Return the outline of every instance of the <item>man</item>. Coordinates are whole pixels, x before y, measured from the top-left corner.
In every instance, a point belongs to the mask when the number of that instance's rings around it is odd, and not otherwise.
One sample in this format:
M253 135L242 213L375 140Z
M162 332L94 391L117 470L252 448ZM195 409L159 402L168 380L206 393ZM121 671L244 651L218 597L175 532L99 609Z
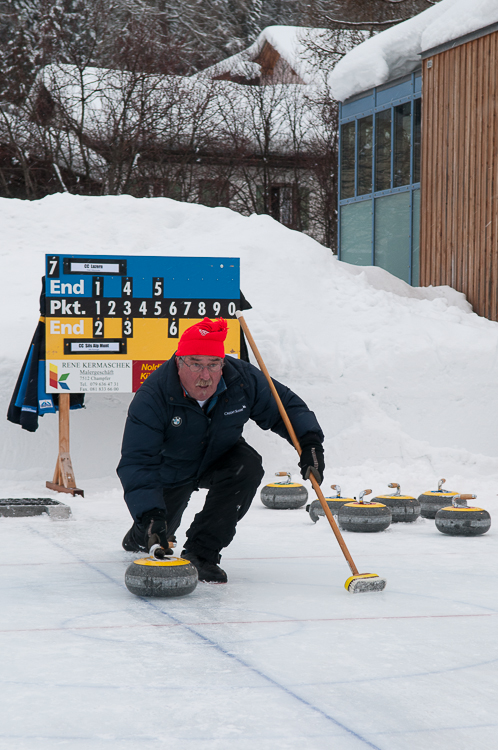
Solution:
M126 551L149 551L154 543L168 550L168 540L175 534L192 493L200 488L208 489L204 507L195 517L188 531L182 556L192 562L198 570L199 580L212 583L227 583L227 575L219 566L222 551L233 539L237 523L247 512L264 474L261 456L242 438L243 426L251 418L263 429L269 429L290 441L267 381L259 369L246 362L229 357L225 361L224 344L228 328L225 319L205 319L183 332L175 355L149 376L136 394L130 406L124 433L121 459L117 469L134 523L122 542ZM300 466L303 477L308 478L311 472L321 484L324 469L323 434L314 415L300 398L287 388L274 381L302 447Z

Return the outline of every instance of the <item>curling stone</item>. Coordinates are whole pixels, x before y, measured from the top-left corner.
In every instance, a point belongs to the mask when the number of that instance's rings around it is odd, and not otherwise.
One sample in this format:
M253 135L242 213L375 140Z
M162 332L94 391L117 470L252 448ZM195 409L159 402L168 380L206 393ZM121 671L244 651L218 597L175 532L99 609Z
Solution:
M394 482L387 485L391 488L395 488L396 491L390 495L381 495L374 498L372 502L378 502L383 504L390 508L392 516L392 523L403 522L415 522L421 513L421 507L417 498L410 496L400 494L400 485Z
M364 503L363 499L365 495L371 494L371 489L361 491L358 502L352 502L344 504L339 510L338 515L338 524L344 530L356 532L377 532L382 531L388 528L391 522L392 516L391 509L383 504L374 502Z
M447 481L443 478L438 481L438 489L425 492L418 497L421 508L421 516L425 518L434 519L438 510L448 505L452 500L458 493L445 490L442 489L442 485Z
M153 547L149 557L134 560L127 569L125 575L125 583L129 591L137 596L150 597L176 597L189 594L196 588L198 580L197 569L188 560L177 557L169 557L158 560L154 555Z
M489 513L485 510L481 508L467 506L467 500L476 498L475 494L455 495L452 500L452 505L438 510L435 517L435 524L437 529L444 534L455 536L476 536L481 535L487 532L491 525L491 518Z
M276 509L296 509L302 507L306 502L308 495L306 488L303 485L291 482L291 474L287 472L277 472L275 476L286 476L285 480L281 482L277 482L264 486L261 492L261 501L267 508Z
M341 497L341 489L339 485L332 485L331 488L337 491L337 496L330 498L325 498L327 504L333 515L337 515L340 507L342 507L345 503L354 502L354 498L347 498ZM324 517L325 513L319 500L317 499L305 507L308 512L311 520L315 523L318 521L319 517Z

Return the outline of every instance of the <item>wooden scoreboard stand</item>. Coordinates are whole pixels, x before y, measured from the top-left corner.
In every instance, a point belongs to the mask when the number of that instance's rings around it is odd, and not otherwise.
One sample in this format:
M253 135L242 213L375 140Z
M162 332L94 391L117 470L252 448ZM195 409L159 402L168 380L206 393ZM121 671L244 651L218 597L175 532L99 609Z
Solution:
M71 393L86 393L90 394L135 392L149 375L175 353L179 339L184 330L205 317L224 317L229 325L225 351L232 356L240 357L240 329L236 314L240 307L239 258L149 256L101 256L53 255L46 258L46 393L59 395L59 450L54 478L45 485L52 490L82 495L84 491L77 489L69 449L69 410Z

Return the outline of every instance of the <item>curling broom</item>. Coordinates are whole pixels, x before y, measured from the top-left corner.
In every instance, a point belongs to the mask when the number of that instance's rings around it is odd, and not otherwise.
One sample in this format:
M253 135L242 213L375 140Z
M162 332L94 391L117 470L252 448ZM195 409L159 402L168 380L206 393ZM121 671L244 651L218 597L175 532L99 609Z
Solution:
M351 570L352 574L345 582L345 589L351 593L373 592L382 591L386 585L386 579L380 577L376 574L368 573L360 574L345 543L337 524L329 508L316 478L310 473L309 478L331 527ZM237 311L236 315L258 363L268 382L278 407L279 412L285 424L293 444L300 456L302 451L297 437L277 391L241 312Z

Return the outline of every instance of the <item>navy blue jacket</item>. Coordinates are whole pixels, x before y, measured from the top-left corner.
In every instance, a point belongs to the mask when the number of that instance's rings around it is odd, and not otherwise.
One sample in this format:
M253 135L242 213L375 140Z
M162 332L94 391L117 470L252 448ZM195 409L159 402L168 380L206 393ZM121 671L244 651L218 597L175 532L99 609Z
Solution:
M209 412L204 411L196 401L186 396L179 380L175 356L172 357L146 379L136 394L129 408L123 439L121 459L117 471L124 489L126 502L134 520L147 510L164 507L162 487L176 487L199 479L218 458L235 445L241 436L245 423L251 418L264 430L270 429L289 441L288 434L266 379L261 371L249 363L229 357L225 360L222 379L216 395L212 397ZM323 434L314 415L300 398L284 385L274 382L299 440L307 433L315 433L323 442Z

